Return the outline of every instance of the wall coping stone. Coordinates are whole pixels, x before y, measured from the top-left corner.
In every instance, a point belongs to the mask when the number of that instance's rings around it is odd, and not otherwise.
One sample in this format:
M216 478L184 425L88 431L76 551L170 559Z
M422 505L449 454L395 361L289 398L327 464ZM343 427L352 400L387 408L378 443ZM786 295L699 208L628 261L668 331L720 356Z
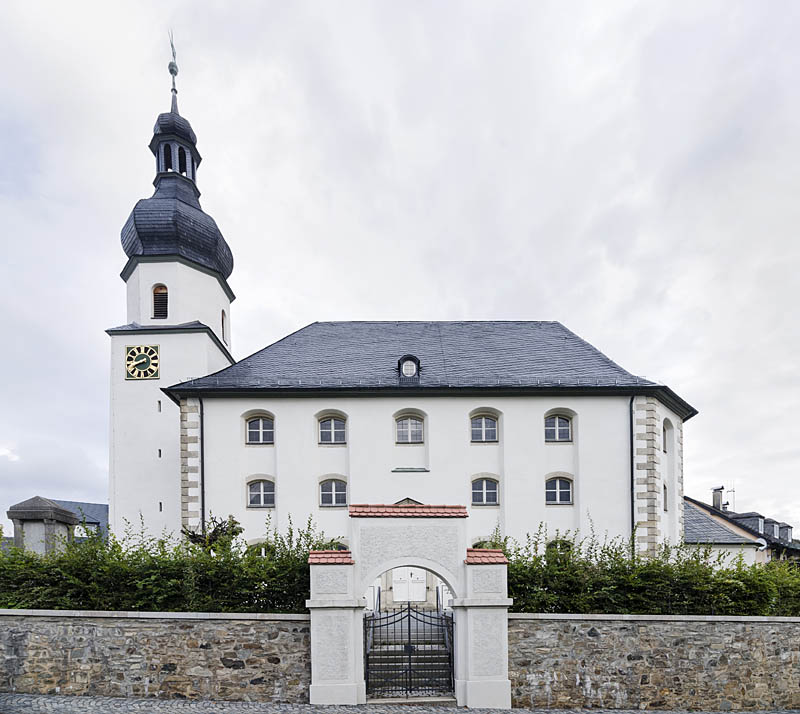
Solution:
M214 620L243 620L266 621L293 621L310 622L310 614L246 613L173 612L104 611L60 610L21 609L6 609L0 608L0 617L28 616L41 617L117 618L136 619Z
M800 617L760 616L706 615L639 615L635 614L557 613L508 613L508 620L579 620L602 621L648 621L671 622L741 622L764 623L800 623Z

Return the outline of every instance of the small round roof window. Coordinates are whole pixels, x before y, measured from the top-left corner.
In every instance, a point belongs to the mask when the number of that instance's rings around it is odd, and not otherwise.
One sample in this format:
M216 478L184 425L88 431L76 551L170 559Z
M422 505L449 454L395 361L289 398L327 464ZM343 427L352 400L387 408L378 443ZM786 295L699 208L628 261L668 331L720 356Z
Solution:
M402 362L402 372L403 376L408 377L414 377L417 373L417 366L416 362L410 359L408 359Z

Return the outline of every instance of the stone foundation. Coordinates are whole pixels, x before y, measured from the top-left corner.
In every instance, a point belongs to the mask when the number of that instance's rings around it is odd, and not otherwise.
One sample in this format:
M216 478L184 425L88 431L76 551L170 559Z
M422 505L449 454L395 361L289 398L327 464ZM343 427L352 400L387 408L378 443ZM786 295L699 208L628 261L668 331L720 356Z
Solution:
M755 709L800 709L800 618L559 615L541 615L509 614L509 673L514 707L724 710Z
M200 699L244 700L299 703L307 702L310 681L310 653L309 616L300 615L211 615L199 613L125 613L0 610L0 691L24 693L125 696Z

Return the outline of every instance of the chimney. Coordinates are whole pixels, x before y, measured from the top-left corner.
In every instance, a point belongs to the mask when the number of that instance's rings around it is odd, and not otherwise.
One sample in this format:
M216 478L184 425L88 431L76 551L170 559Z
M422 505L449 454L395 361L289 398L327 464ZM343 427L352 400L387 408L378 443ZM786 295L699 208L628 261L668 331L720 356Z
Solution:
M718 510L723 510L723 504L722 502L724 490L724 486L720 486L720 487L712 489L713 498L712 503L713 507Z

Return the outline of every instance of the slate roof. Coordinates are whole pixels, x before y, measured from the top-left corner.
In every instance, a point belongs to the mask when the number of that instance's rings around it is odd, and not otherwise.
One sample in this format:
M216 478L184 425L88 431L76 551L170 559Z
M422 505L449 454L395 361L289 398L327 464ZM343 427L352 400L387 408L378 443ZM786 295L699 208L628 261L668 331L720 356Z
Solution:
M507 564L508 561L501 549L483 549L467 548L467 556L464 562L471 565L488 564Z
M107 536L108 530L108 518L109 508L108 504L70 501L57 499L51 499L56 503L62 507L72 512L82 521L85 519L87 525L96 525L103 534Z
M464 518L469 517L466 508L461 505L398 504L354 504L349 507L349 517L376 517L429 518L433 517L442 518Z
M203 211L199 202L199 193L191 180L176 173L159 173L155 181L156 189L152 197L138 201L121 231L121 240L124 251L129 258L140 256L180 256L218 273L227 280L233 269L233 257L230 249L213 218Z
M170 393L392 389L399 388L398 361L404 355L415 355L420 361L419 379L406 389L562 390L573 389L613 392L660 394L685 419L698 412L667 387L631 374L558 322L530 321L468 321L456 322L366 321L362 322L315 322L219 372L170 387Z
M689 501L685 501L684 514L684 539L686 543L701 544L759 545L755 538L749 538L741 535L717 521L700 508Z
M172 134L180 137L186 140L192 144L196 144L197 138L188 120L174 111L160 114L157 118L153 131L154 135L165 134Z

